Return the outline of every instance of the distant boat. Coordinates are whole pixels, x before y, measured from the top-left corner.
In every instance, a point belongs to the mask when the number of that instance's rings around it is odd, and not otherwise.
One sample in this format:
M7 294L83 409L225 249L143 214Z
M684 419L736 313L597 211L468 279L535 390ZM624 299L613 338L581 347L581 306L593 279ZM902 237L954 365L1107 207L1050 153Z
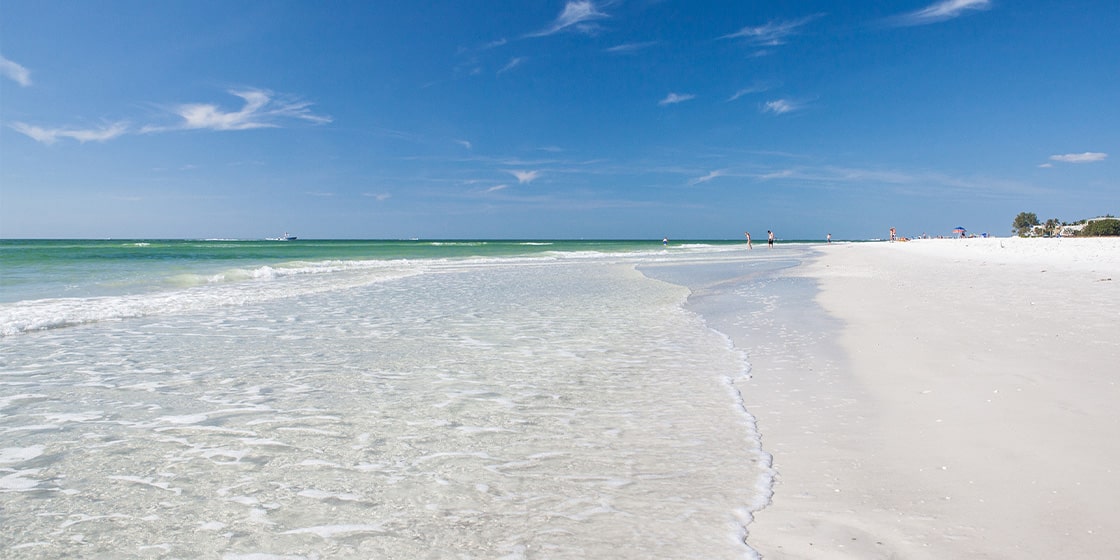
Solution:
M266 238L266 240L275 241L289 241L296 240L298 236L291 235L286 232L280 237L274 237Z

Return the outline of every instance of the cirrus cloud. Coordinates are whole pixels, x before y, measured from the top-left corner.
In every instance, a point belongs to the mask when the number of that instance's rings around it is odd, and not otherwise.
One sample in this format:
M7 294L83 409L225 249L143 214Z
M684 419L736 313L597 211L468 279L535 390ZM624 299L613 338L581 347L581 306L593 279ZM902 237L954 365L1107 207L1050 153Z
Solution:
M509 170L508 172L518 179L519 184L527 184L540 177L540 171Z
M1082 153L1077 153L1054 155L1050 156L1049 160L1067 163L1072 163L1077 164L1098 162L1106 159L1108 154L1099 152L1086 152Z
M693 186L710 181L714 179L725 175L727 173L723 170L716 170L707 174L707 175L690 180L688 184Z
M522 65L527 59L526 57L515 57L510 60L505 66L498 70L497 74L500 75L510 71Z
M752 44L760 46L778 46L786 43L787 38L799 32L800 28L821 16L821 14L816 14L796 20L788 21L772 21L760 26L747 26L734 33L723 36L719 39L744 39Z
M779 115L796 111L802 109L803 105L797 102L787 99L777 99L766 102L762 107L761 111L764 113L771 113Z
M627 43L614 46L604 49L604 52L615 54L628 54L637 52L649 48L658 44L658 41L646 41L648 42Z
M543 30L526 35L529 37L541 37L551 35L568 30L573 30L589 34L594 33L598 28L592 21L609 17L607 14L600 12L590 0L570 0L565 6L562 12L550 26Z
M246 102L239 111L225 111L213 104L186 104L175 107L171 111L183 119L176 128L185 129L207 129L221 131L279 127L278 121L284 119L298 119L320 124L332 122L331 117L316 115L310 111L311 103L297 100L275 98L274 94L266 90L252 89L242 91L230 90L230 94L241 98ZM144 131L157 131L161 129L150 127Z
M922 9L895 17L892 21L895 25L904 26L916 26L937 23L959 17L970 11L988 10L991 4L990 0L941 0Z
M299 120L320 124L332 122L331 117L312 113L310 102L288 97L279 97L267 90L250 89L228 92L244 100L244 104L240 110L226 111L214 104L197 103L177 105L167 111L179 118L179 122L169 125L146 125L136 129L125 120L111 122L99 127L47 127L15 121L7 126L43 144L52 144L65 137L83 143L91 141L102 142L128 134L145 134L185 130L200 130L231 131L281 127L286 121Z
M696 96L692 94L685 94L669 93L666 97L657 103L661 106L675 104L694 99Z
M21 65L0 55L0 75L8 78L14 81L23 87L27 87L31 85L30 71Z
M762 82L759 82L747 87L738 90L726 101L734 101L745 95L764 92L773 88L775 84Z
M44 144L50 145L62 138L69 138L82 143L90 141L103 142L121 136L129 131L128 123L122 121L108 124L98 128L45 128L16 121L8 126L14 130Z

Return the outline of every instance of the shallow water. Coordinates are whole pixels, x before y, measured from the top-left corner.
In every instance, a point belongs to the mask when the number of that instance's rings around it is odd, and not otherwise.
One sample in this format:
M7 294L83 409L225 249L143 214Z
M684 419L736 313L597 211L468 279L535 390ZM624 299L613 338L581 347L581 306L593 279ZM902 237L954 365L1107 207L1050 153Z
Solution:
M227 297L81 325L0 337L0 500L5 520L0 545L7 557L447 558L751 558L755 553L742 541L752 511L766 503L770 485L768 461L733 382L749 370L743 353L682 306L689 290L641 275L634 267L655 262L701 267L734 259L762 273L778 266L773 259L744 259L744 253L698 252L545 260L500 259L430 263L404 274L349 270L326 279L293 277L245 291L241 303Z

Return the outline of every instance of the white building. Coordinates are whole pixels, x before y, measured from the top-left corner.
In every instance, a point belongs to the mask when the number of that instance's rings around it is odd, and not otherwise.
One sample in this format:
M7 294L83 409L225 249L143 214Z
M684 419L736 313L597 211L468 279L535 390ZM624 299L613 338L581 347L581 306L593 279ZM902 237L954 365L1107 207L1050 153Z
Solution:
M1073 225L1061 225L1056 228L1054 232L1055 236L1070 237L1077 236L1089 223L1100 220L1109 219L1116 219L1111 217L1101 216L1085 220L1084 223ZM1027 234L1028 237L1042 237L1044 234L1044 225L1033 226Z

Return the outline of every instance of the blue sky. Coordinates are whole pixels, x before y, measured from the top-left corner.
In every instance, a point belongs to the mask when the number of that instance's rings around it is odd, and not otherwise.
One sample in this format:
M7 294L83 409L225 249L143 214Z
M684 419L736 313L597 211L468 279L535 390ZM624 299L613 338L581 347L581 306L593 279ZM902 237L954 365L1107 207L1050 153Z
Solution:
M309 238L740 238L747 229L757 238L770 228L784 239L883 237L892 225L903 235L947 234L956 226L1006 235L1021 210L1070 221L1120 210L1120 4L1113 0L1055 2L992 0L818 2L654 0L600 1L165 2L72 2L5 0L0 12L0 237L267 237L287 231Z

